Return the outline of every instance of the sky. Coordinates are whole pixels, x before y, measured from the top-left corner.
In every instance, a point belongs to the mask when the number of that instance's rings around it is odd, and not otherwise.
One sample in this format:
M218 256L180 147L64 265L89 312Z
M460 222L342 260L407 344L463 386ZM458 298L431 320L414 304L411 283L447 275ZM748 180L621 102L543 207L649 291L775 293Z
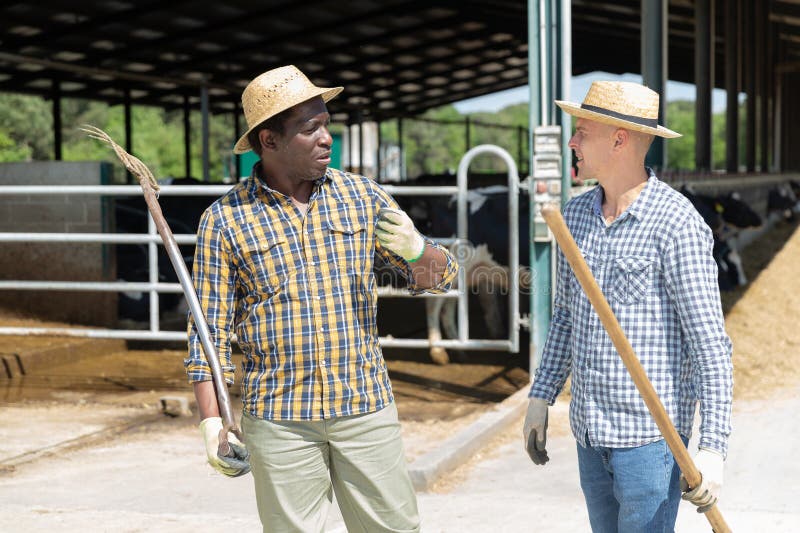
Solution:
M528 101L529 97L529 90L526 85L492 94L461 101L454 104L455 108L462 114L478 112L495 112L507 106ZM594 72L571 78L570 93L566 99L567 101L581 102L586 94L592 82L598 80L611 80L628 81L642 83L641 75L631 74L618 75L604 72ZM682 100L695 101L695 85L680 82L668 81L666 91L667 101ZM712 93L712 104L713 112L719 112L725 110L726 100L726 92L721 89L714 89Z

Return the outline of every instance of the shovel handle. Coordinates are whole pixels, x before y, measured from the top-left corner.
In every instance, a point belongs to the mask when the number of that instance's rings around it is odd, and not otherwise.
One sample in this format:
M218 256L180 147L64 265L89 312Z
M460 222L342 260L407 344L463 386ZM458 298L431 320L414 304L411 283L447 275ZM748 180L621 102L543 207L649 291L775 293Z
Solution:
M557 206L544 206L541 212L585 293L618 352L640 394L659 428L690 488L698 486L701 482L701 476L674 426L623 330L584 259ZM731 531L725 522L718 508L716 504L705 514L715 533L727 533Z

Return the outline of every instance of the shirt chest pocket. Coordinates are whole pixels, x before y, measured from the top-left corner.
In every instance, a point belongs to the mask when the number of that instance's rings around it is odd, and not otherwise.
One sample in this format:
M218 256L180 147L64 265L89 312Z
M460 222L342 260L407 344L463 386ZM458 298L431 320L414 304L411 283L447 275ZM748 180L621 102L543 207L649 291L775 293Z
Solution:
M242 247L242 261L241 266L247 274L244 278L248 280L253 290L260 293L272 294L279 291L289 280L292 274L296 270L289 243L286 239L272 238L253 243L248 243Z
M653 270L653 260L647 257L635 256L616 257L612 262L611 296L614 301L627 305L635 304L644 298L652 284Z
M366 268L367 252L369 248L368 238L368 227L365 218L353 215L347 218L337 218L328 221L328 246L329 262L336 265L339 270L351 271L356 270L362 271Z

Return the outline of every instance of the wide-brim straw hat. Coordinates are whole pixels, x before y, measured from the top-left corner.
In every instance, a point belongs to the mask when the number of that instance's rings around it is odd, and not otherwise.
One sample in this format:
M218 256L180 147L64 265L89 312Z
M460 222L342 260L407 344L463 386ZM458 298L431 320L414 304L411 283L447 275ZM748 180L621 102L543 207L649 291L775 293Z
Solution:
M659 98L658 93L642 85L630 82L610 81L594 81L591 86L582 104L556 100L556 104L570 115L649 134L667 138L681 137L682 135L658 124Z
M239 139L235 145L233 150L235 154L242 154L252 149L247 137L251 131L264 121L291 107L320 95L326 103L335 97L342 91L343 87L328 88L315 86L300 70L293 65L289 65L267 71L251 81L244 90L242 96L242 105L247 123L248 129Z

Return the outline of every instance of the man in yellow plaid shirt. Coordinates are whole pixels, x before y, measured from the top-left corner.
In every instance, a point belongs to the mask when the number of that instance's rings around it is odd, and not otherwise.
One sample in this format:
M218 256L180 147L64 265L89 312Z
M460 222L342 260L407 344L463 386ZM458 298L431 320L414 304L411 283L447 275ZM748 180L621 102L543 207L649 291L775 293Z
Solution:
M367 178L329 168L332 142L326 103L343 89L315 87L295 66L285 66L259 75L244 89L242 102L249 129L234 146L235 154L253 150L261 156L251 175L208 208L200 222L192 276L229 386L234 381L230 339L233 332L244 355L242 389L243 410L242 425L255 484L258 508L264 531L322 531L334 492L349 532L419 531L416 497L406 468L397 414L376 327L377 292L372 270L375 253L406 276L411 292L447 292L457 272L456 262L446 249L419 234L409 218L379 185ZM185 365L197 399L209 463L225 475L236 476L248 470L217 456L218 436L222 426L210 373L194 323L189 321L189 352Z

